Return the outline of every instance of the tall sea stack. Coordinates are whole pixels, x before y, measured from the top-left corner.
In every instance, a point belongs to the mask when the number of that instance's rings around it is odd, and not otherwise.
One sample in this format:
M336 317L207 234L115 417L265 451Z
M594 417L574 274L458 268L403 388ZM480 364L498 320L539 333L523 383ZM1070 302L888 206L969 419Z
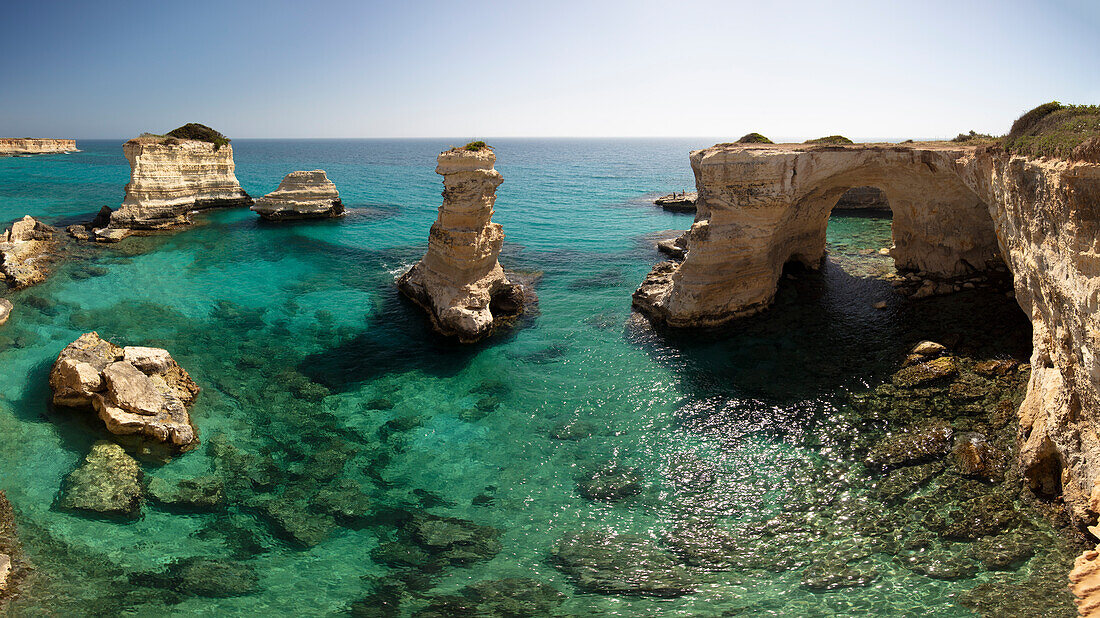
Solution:
M218 207L250 205L254 202L237 181L232 147L224 136L204 125L188 124L163 136L145 135L128 141L123 147L124 153L131 166L131 177L122 206L111 214L110 228L161 229L190 224L192 211Z
M496 189L504 179L494 168L495 155L491 148L474 143L464 148L455 148L439 154L436 172L444 176L443 202L436 221L431 227L428 251L422 259L397 281L399 289L427 311L437 331L467 343L479 340L491 334L494 327L514 320L523 310L525 291L521 285L511 283L497 260L505 237L501 225L491 221Z

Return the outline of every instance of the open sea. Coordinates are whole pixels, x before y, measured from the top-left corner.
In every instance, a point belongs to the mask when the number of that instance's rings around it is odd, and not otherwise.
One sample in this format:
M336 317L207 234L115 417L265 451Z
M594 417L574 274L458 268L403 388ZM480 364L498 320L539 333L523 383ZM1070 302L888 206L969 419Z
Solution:
M884 481L916 466L884 473L865 464L868 450L901 427L855 410L852 400L889 381L913 345L924 338L945 342L967 359L1029 359L1030 326L1016 304L1002 292L977 290L920 301L905 301L884 278L893 262L876 251L890 245L890 217L833 215L828 232L829 257L820 271L793 270L783 280L773 309L725 328L690 332L657 332L631 313L631 294L660 256L653 246L659 232L689 228L693 215L668 213L651 204L657 195L695 187L687 153L722 139L492 139L502 177L494 217L507 235L500 260L506 269L540 274L538 314L478 345L461 346L434 335L420 309L400 297L393 281L423 255L443 190L434 159L449 140L240 140L233 141L237 178L253 198L273 191L287 172L323 168L339 190L349 213L340 220L267 224L246 208L210 212L188 229L101 246L77 245L44 284L7 295L17 307L0 331L0 488L13 503L33 585L7 608L12 615L240 615L891 616L1074 615L1063 585L1075 551L1049 512L1006 485L962 480L936 458L907 491L884 493ZM142 462L147 483L210 478L224 488L225 501L213 508L185 509L148 500L136 521L106 521L58 508L63 481L105 433L92 414L51 407L48 369L64 345L92 329L115 344L165 347L203 389L191 413L203 444L168 463ZM0 159L0 223L29 214L59 227L90 219L103 205L118 207L130 172L119 141L80 140L76 154ZM949 531L984 491L1004 501L1006 518L980 539ZM928 415L946 418L957 431L984 431L1010 460L1012 443L994 441L995 424L971 403L967 412L944 398ZM691 590L657 597L606 580L638 571L659 584ZM988 379L977 398L1019 401L1021 382ZM990 543L1010 546L1008 560L986 559Z

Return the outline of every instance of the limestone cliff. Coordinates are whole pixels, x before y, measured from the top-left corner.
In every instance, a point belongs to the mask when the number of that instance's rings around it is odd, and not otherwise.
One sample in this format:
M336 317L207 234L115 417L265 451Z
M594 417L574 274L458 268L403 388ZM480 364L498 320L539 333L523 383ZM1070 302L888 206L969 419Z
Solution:
M338 217L344 214L344 206L334 183L329 180L324 170L292 172L285 176L277 190L257 199L251 209L265 219L272 220L285 220Z
M1028 393L1020 409L1021 467L1034 488L1040 494L1063 497L1074 521L1081 526L1095 522L1100 508L1100 495L1092 496L1100 478L1100 285L1100 164L1052 159L1030 159L987 150L959 159L958 173L987 201L1000 248L1013 274L1016 297L1033 324L1032 372Z
M75 140L71 139L12 138L0 138L0 156L18 156L36 154L78 152Z
M429 236L429 247L425 256L396 282L403 293L426 309L437 331L465 342L472 342L490 335L495 326L514 318L523 310L524 294L522 286L510 282L498 261L504 237L501 225L491 221L496 189L504 179L494 168L495 154L489 147L478 150L454 149L439 154L436 172L444 176L443 202Z
M141 137L127 142L123 147L124 153L131 166L131 177L122 206L111 214L110 227L133 229L160 229L189 224L193 211L217 207L251 205L252 200L236 180L232 147L204 141L171 138Z
M715 325L762 310L772 302L783 266L793 260L815 269L825 256L825 233L830 212L842 194L852 187L875 186L884 190L894 216L892 255L898 267L944 277L961 276L986 268L988 262L998 259L996 237L985 204L955 171L955 160L972 149L935 145L912 147L886 145L826 146L745 144L725 144L693 152L690 157L698 192L696 221L681 240L687 252L682 264L657 266L635 294L634 305L654 320L674 326Z

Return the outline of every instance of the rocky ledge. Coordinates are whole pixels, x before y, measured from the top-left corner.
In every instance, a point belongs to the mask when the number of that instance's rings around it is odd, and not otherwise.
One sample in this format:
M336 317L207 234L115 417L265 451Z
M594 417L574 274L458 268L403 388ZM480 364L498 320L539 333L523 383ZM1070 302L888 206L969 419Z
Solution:
M344 207L334 183L329 180L324 169L311 171L297 171L287 174L281 182L277 190L256 200L251 209L265 219L277 221L286 220L339 217L344 214Z
M436 330L465 342L474 342L490 335L495 328L512 322L521 314L532 293L523 286L510 281L498 261L504 237L501 225L491 221L496 189L503 179L494 168L495 155L491 149L484 146L477 150L454 149L439 154L436 172L444 176L443 204L439 207L439 215L430 232L428 250L424 258L396 281L401 291L427 311Z
M665 195L656 199L654 203L666 210L676 212L695 212L696 208L697 192L681 192Z
M146 347L119 347L91 332L84 334L60 353L50 373L50 385L53 392L53 404L60 406L94 409L109 431L117 436L132 436L138 438L137 446L153 451L166 449L168 455L195 449L199 441L187 410L200 390L186 371L175 362L166 350Z
M0 278L6 281L10 288L20 289L42 282L49 274L49 265L53 258L57 243L56 238L57 230L36 220L28 215L0 234Z
M111 214L110 227L125 229L162 229L191 224L193 212L210 208L251 205L253 201L241 187L235 175L232 145L199 140L157 136L132 139L123 146L124 153L131 166L131 175L122 205Z
M20 156L38 154L78 152L75 139L21 138L0 138L0 156Z

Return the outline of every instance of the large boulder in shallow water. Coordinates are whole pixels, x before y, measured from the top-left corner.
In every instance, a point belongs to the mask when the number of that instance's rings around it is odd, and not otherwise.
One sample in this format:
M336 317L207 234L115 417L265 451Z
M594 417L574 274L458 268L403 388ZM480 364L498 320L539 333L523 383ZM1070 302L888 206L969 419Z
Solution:
M565 572L572 577L577 586L583 590L607 594L664 597L679 597L694 592L696 583L685 568L678 563L673 555L656 547L651 539L640 535L618 534L608 531L583 531L564 535L552 551L552 560Z
M0 298L0 326L7 322L11 312L14 307L12 303L8 300L4 298Z
M59 505L66 509L88 511L106 516L131 518L139 515L144 500L141 479L141 470L136 460L129 456L121 446L107 441L98 441L93 446L84 463L67 477Z
M51 371L50 380L54 405L94 409L109 431L117 435L134 435L147 442L167 448L170 453L186 452L198 445L198 439L187 410L200 390L186 371L175 362L167 351L155 348L135 347L120 348L91 332L84 334L60 353Z
M337 217L344 214L344 206L335 185L328 179L324 170L292 172L285 176L277 190L256 200L251 209L265 219L274 221Z
M13 223L11 227L0 233L0 280L6 280L10 288L18 289L24 288L44 281L49 274L48 266L57 244L55 237L57 230L36 220L28 215L21 220Z

